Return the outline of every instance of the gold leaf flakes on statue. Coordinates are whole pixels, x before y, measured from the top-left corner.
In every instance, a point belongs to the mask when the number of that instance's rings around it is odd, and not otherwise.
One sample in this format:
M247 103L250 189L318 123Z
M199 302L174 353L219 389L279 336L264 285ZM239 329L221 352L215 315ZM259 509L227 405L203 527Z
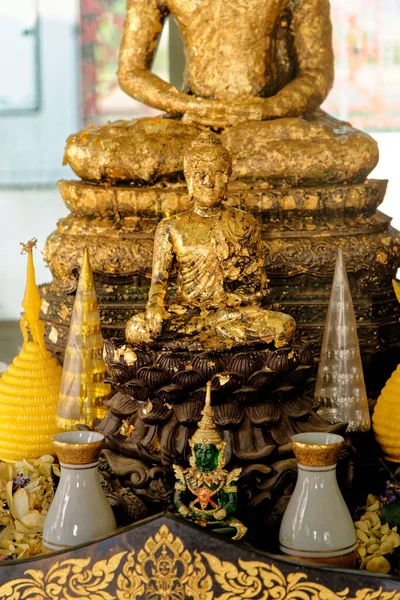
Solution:
M232 168L232 157L213 133L204 130L196 139L185 154L184 166L188 189L195 207L159 222L155 235L152 279L146 312L135 315L129 320L126 329L126 340L136 346L147 345L157 342L177 342L179 347L226 350L232 347L274 343L277 348L288 343L295 331L295 321L288 315L263 308L261 302L268 292L262 252L260 227L254 217L247 212L223 205ZM166 297L174 263L178 271L176 296L168 303Z
M218 377L221 387L225 385L230 381L231 377L229 374L217 374L216 377Z
M92 181L121 182L140 181L150 183L160 178L174 179L182 170L184 152L204 127L218 129L221 141L235 156L234 179L256 179L296 185L300 182L323 183L363 181L379 160L377 146L371 137L319 110L332 85L334 72L329 1L300 2L256 0L246 3L215 3L184 0L164 2L160 0L129 0L119 60L118 78L121 88L130 96L150 106L174 115L175 119L147 118L116 122L82 131L68 138L64 159L81 178ZM186 60L184 92L150 73L154 50L169 13L176 19L184 44Z

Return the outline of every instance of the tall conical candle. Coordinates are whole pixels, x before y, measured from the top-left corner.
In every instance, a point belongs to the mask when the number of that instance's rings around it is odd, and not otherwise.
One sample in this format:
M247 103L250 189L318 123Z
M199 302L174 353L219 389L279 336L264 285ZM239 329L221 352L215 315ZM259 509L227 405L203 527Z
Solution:
M373 423L373 429L376 439L384 452L387 460L398 463L400 462L400 366L399 364L386 383L376 403L372 419ZM393 285L396 296L400 303L400 288L397 282L393 280Z
M25 295L22 303L24 310L21 321L21 328L24 340L22 350L0 379L0 460L11 462L23 459L33 459L53 452L51 439L58 431L56 424L56 410L62 370L58 362L45 347L44 332L44 324L40 319L41 298L36 283L32 252L37 240L31 240L27 245L22 244L23 250L28 256Z
M80 423L93 427L95 420L103 418L107 414L107 409L102 402L111 397L111 387L103 382L106 376L106 368L102 355L103 345L97 299L92 271L90 264L88 251L85 249L70 325L69 333L66 347L59 400L57 410L57 426L64 430L71 430Z
M320 362L315 390L315 399L320 402L319 415L330 423L348 422L347 431L367 431L371 425L361 360L356 321L350 289L343 257L342 249L339 249L336 264L321 352Z

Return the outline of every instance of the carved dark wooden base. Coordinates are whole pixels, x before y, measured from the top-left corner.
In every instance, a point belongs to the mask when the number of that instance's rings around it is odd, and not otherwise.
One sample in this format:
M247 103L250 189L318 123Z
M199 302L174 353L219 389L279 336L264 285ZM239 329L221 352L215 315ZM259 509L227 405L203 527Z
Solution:
M290 348L219 352L186 352L126 350L122 353L110 343L106 344L106 362L111 381L116 393L108 403L109 413L97 428L107 436L108 446L126 456L150 456L156 464L169 464L177 459L188 460L188 440L200 419L206 391L205 383L212 380L212 402L215 422L223 430L227 445L228 460L255 461L271 456L278 447L286 446L294 433L327 427L326 423L315 414L316 403L305 395L305 388L313 371L314 359L311 345ZM153 448L150 452L145 447Z
M241 519L250 525L249 539L262 529L266 532L278 523L292 489L296 475L296 463L291 453L289 441L293 434L306 431L330 431L339 429L323 421L316 413L317 405L305 392L312 379L314 364L313 352L309 345L276 350L261 349L220 353L214 352L181 352L119 349L107 342L106 346L107 364L115 394L107 404L109 412L97 427L106 437L106 449L102 456L121 486L142 500L150 512L170 505L174 482L171 465L175 463L187 466L190 452L189 441L200 419L205 397L205 382L212 380L212 403L215 421L226 443L227 468L242 467L240 488ZM123 512L126 499L119 503ZM118 498L121 490L114 490Z

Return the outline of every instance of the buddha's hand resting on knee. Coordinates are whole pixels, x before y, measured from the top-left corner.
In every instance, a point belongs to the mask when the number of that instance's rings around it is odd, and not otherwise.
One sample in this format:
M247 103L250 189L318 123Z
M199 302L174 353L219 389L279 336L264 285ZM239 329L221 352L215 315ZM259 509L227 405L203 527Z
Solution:
M146 329L150 334L154 339L162 334L163 322L168 319L169 316L167 312L163 307L159 306L150 306L146 308L146 314L145 319L146 325Z

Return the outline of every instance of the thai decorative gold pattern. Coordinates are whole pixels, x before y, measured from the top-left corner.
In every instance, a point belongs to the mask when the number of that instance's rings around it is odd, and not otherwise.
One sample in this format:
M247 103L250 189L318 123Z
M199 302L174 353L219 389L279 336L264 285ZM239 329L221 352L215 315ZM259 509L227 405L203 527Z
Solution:
M10 581L0 587L0 598L14 600L62 600L84 598L92 600L110 600L114 597L107 591L112 584L117 570L126 552L120 552L108 559L92 562L91 558L76 559L72 558L60 562L56 561L45 573L38 569L30 569L25 572L26 577Z
M57 411L57 425L60 429L67 430L74 429L77 424L82 423L92 427L95 420L104 418L107 410L102 402L111 397L111 386L103 382L106 376L106 367L102 356L103 344L97 300L93 277L87 249L85 248L78 286L71 318L69 334L65 354L61 385Z
M91 464L98 461L101 452L104 446L104 437L96 441L96 440L84 443L79 440L75 439L72 441L62 441L58 438L61 436L55 436L52 441L55 452L60 462L73 465L80 465ZM97 437L95 433L93 437Z
M47 454L52 454L51 438L58 432L56 425L56 409L62 369L58 362L46 348L44 337L44 324L40 317L41 300L36 283L32 252L37 240L32 240L26 244L22 244L22 253L28 253L28 261L25 294L22 304L24 311L20 324L23 336L23 346L21 351L0 379L0 459L6 462L14 462L23 458L34 459Z
M45 574L40 568L26 570L24 577L12 580L0 587L0 597L5 600L70 600L74 599L107 600L181 600L188 598L195 600L299 600L396 600L400 600L400 592L395 590L362 588L352 592L347 588L337 592L316 581L310 581L305 572L295 571L285 574L271 562L238 560L237 564L223 560L208 552L188 551L179 537L175 537L164 524L155 535L150 537L139 552L120 552L107 559L96 561L90 558L55 561Z
M285 575L276 567L272 564L268 564L260 561L239 561L239 567L227 561L222 561L210 553L201 553L206 559L211 570L224 593L214 596L214 600L234 600L238 599L271 600L277 598L284 600L346 600L399 600L400 593L392 592L384 592L380 590L373 592L368 588L357 591L354 597L350 596L348 589L336 592L317 582L309 582L306 574L301 572L295 572Z
M315 467L321 467L334 465L337 463L340 452L344 444L344 440L335 442L317 443L303 443L295 440L296 436L291 439L291 444L298 463L306 466ZM335 435L334 438L338 438L340 437ZM329 439L329 434L326 435Z
M295 322L289 315L261 308L260 304L265 296L267 283L262 256L260 229L254 217L249 213L223 206L231 170L232 158L213 133L207 131L200 134L185 155L185 172L189 193L194 203L194 208L161 221L155 234L152 278L146 312L132 316L126 327L126 340L136 346L149 344L159 339L166 341L178 339L181 348L225 350L235 346L247 346L273 342L277 348L284 345L294 336ZM166 297L173 264L176 263L178 276L176 296L168 303Z
M117 600L132 600L142 598L146 600L176 600L191 597L195 600L212 600L212 578L207 570L199 552L194 551L193 555L186 549L179 537L175 538L166 526L162 526L155 536L148 539L143 549L138 552L136 561L133 551L128 555L117 583Z

